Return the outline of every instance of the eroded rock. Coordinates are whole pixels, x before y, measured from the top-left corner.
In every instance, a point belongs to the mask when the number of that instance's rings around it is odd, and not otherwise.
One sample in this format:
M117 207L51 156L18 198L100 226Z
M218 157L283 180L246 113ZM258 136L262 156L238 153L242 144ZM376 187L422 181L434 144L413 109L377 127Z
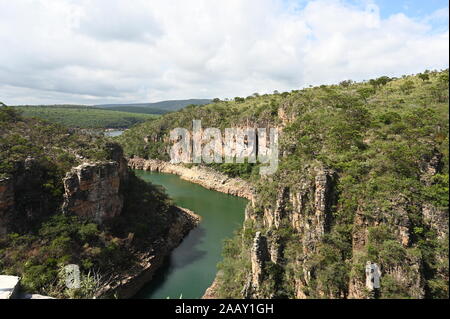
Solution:
M64 213L71 213L92 219L100 223L107 219L110 219L120 214L123 207L123 195L119 192L121 181L119 170L119 165L116 161L106 163L97 163L93 164L87 163L77 166L67 173L63 181L65 191L63 209Z

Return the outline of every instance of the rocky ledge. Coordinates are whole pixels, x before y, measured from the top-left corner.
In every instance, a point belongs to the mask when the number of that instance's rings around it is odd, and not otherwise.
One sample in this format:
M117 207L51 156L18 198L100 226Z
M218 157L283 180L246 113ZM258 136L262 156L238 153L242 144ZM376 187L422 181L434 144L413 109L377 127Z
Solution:
M183 179L200 185L208 189L209 189L253 200L253 187L247 182L239 178L231 178L214 170L204 166L194 166L191 168L181 165L173 164L164 161L151 159L147 160L142 158L137 158L135 157L128 160L128 165L133 169L138 169L178 175Z
M217 299L217 294L216 290L218 289L218 280L222 273L218 272L214 280L211 285L207 288L204 294L201 299Z

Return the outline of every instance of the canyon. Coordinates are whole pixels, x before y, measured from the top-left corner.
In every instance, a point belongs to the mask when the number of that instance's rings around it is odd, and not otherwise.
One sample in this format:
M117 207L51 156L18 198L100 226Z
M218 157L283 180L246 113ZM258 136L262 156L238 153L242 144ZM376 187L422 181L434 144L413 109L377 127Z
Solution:
M188 167L178 164L170 164L172 163L154 159L145 159L137 157L133 157L128 160L128 164L130 168L178 175L183 179L193 183L198 184L208 189L244 198L251 200L253 197L253 187L246 181L240 178L232 178L204 166L198 166Z
M287 222L301 239L302 250L298 252L303 257L298 259L295 266L302 270L303 276L296 279L294 283L296 298L309 298L308 292L315 276L315 269L311 265L311 260L333 227L333 211L337 203L337 186L339 182L339 175L333 170L319 166L310 168L304 172L302 179L290 187L279 188L275 205L264 205L258 193L243 180L229 178L209 168L201 167L190 168L158 160L146 160L138 158L130 158L127 164L133 168L179 175L183 179L199 184L206 188L250 199L245 212L245 221L261 225L266 231L257 231L250 251L251 261L251 271L242 292L242 298L273 298L277 296L272 293L268 295L260 289L267 279L266 270L268 263L283 266L285 245L275 230L285 227ZM410 250L412 239L411 226L412 222L406 210L408 206L407 199L400 196L394 204L398 213L395 217L380 210L377 214L368 215L359 209L354 216L354 228L352 234L352 257L357 259L367 244L370 229L388 223L391 227L394 237L405 249L404 265L395 264L384 267L384 275L393 277L401 281L408 287L409 293L413 298L425 298L424 276L421 259ZM438 233L441 239L448 235L448 227L444 221L448 220L448 211L427 205L422 208L423 223ZM349 279L346 289L331 297L335 298L367 298L364 276L354 276ZM440 162L434 157L423 165L423 181L430 180L434 175L439 173ZM219 271L214 282L205 292L203 299L218 298L217 289L220 284L221 275ZM316 288L322 296L325 296L325 292L320 292L320 288Z

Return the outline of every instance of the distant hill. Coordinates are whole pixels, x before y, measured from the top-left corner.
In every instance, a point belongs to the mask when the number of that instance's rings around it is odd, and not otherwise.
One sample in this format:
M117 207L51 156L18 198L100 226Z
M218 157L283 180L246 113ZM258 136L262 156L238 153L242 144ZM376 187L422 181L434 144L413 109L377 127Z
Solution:
M161 115L169 112L171 112L167 110L148 107L127 106L118 106L104 107L96 106L96 108L105 110L110 111L127 112L129 113L146 114Z
M213 101L210 99L189 99L185 100L170 100L151 103L141 103L119 104L110 104L94 105L94 107L112 110L117 111L129 112L133 113L156 114L163 114L168 112L175 111L179 110L187 106L192 104L199 105L203 105L211 103Z
M138 123L158 117L155 113L151 114L140 114L129 112L121 112L112 110L80 105L28 105L26 106L14 106L14 108L20 111L24 117L35 117L43 119L69 127L88 128L128 128Z

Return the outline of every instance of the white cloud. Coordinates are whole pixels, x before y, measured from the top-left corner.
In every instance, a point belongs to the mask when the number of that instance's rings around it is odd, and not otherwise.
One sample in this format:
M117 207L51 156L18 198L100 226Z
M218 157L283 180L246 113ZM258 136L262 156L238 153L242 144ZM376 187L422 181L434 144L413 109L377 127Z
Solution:
M300 5L294 0L194 0L190 1L160 0L107 1L43 0L0 0L0 100L8 104L41 103L78 103L139 102L192 97L234 97L267 92L296 89L311 84L333 83L345 79L361 80L386 74L392 76L448 67L448 23L445 29L432 27L434 22L448 19L444 8L420 20L399 13L382 20L378 7L371 2L358 6L351 6L342 1L320 0Z

